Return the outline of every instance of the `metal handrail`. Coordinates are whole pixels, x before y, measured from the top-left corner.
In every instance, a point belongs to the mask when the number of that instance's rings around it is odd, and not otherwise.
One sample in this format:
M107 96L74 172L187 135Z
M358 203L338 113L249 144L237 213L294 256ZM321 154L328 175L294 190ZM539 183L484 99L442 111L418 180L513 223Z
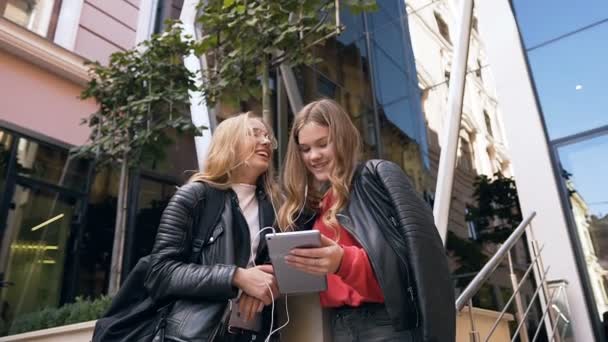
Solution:
M498 250L469 284L456 300L456 309L459 313L480 289L483 285L490 277L494 271L523 234L533 218L536 216L536 212L532 212L529 216L525 218Z
M509 299L507 303L505 304L503 309L500 313L498 317L490 329L488 334L491 336L498 326L501 320L504 316L509 307L520 291L524 283L531 272L535 264L540 257L541 250L539 250L538 254L534 256L530 266L522 277L518 285L514 290L513 295Z

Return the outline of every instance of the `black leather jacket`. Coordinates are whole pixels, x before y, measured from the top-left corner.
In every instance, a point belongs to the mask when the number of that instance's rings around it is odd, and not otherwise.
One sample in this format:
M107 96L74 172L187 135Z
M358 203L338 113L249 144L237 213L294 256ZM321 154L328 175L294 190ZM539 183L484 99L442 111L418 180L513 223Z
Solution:
M172 198L162 215L155 243L151 255L151 264L145 285L154 300L167 301L176 300L167 318L166 337L178 341L207 341L208 336L220 320L229 299L236 297L239 290L232 285L232 279L237 267L246 267L250 254L250 233L246 222L239 208L237 196L232 190L214 191L212 198L206 198L207 188L195 182L182 186ZM197 236L210 236L206 241L195 240L192 235L194 222L200 223L196 215L207 201L220 201L224 203L220 218L210 234L203 232ZM273 209L260 185L256 193L259 205L260 228L274 223ZM261 236L256 262L262 263L267 260L265 239Z
M453 342L455 338L455 304L454 293L443 245L436 228L429 205L421 199L400 167L392 162L381 160L371 160L358 167L352 182L350 195L347 205L337 216L339 222L359 243L365 249L384 295L386 307L396 330L417 329L421 341ZM308 217L306 221L315 222ZM312 228L310 222L306 228Z

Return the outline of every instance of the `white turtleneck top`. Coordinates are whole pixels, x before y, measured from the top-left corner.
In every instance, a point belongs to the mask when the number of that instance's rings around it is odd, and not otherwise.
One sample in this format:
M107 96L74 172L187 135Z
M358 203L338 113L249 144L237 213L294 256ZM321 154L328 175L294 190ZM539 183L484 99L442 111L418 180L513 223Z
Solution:
M238 198L240 208L248 225L251 239L251 256L249 262L251 266L255 258L259 242L259 238L258 234L260 230L259 219L259 206L256 195L256 185L238 183L232 185L232 188L235 192Z

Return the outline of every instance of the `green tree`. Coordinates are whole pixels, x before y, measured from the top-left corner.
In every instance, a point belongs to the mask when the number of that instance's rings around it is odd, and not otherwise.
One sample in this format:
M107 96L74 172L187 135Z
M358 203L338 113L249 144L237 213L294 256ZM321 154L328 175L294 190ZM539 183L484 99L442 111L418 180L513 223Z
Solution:
M316 61L312 53L312 47L341 32L343 28L339 23L339 11L340 1L314 0L284 0L278 1L264 0L206 0L200 2L200 14L197 20L202 26L204 34L198 43L196 51L198 55L205 55L209 66L203 73L202 91L208 104L212 105L220 100L240 103L252 98L262 98L263 118L270 123L271 115L269 80L270 70L282 63L289 65L311 64ZM353 11L371 10L376 7L376 0L341 1Z
M478 237L474 240L462 239L452 232L448 232L447 248L461 261L462 265L455 273L459 274L479 271L488 259L482 248L485 243L503 243L522 220L516 185L513 179L498 173L492 179L484 175L478 176L474 183L474 192L475 204L467 206L468 211L465 219L474 225Z
M468 211L465 219L474 225L477 232L477 238L473 240L462 238L452 232L448 232L447 241L447 248L460 263L460 267L454 271L454 275L471 275L480 271L489 258L483 250L484 245L490 243L503 243L522 221L516 185L513 179L498 173L492 179L484 175L478 176L474 183L474 192L475 204L467 206ZM485 287L479 294L476 299L482 307L495 309L492 305L492 291ZM456 286L463 287L470 282L471 277L463 277L458 279Z
M501 173L496 173L492 179L484 175L478 176L475 181L474 186L475 187L474 196L477 203L473 206L469 206L466 218L467 221L473 222L479 234L479 241L483 242L487 241L495 243L503 243L520 223L522 219L516 185L513 178L505 177Z
M189 91L196 90L194 81L197 76L188 70L183 63L183 56L190 54L193 50L193 41L188 37L182 37L182 31L178 23L170 23L167 30L161 35L155 35L135 48L127 51L113 53L107 66L94 62L89 64L91 79L81 95L81 99L95 99L99 109L81 122L91 128L90 140L84 145L73 150L74 156L87 156L93 158L99 166L120 164L121 168L109 293L114 294L120 285L121 263L124 243L127 206L127 193L130 169L135 168L148 158L163 158L165 147L172 143L169 133L173 130L179 133L199 131L205 127L194 128L189 113Z
M205 0L200 3L198 21L204 29L204 36L197 42L182 34L180 27L173 22L162 35L155 35L136 49L113 53L107 66L96 63L90 63L91 80L82 94L83 99L95 99L100 108L82 123L91 126L90 142L74 150L76 156L93 156L100 166L120 162L121 169L109 293L113 294L119 288L126 222L127 194L130 169L136 167L149 156L161 156L165 146L172 142L167 133L171 128L181 132L195 130L188 115L189 91L201 91L208 105L212 106L220 101L235 101L240 103L254 97L262 100L264 117L270 122L269 70L283 63L293 65L313 63L312 47L341 32L342 28L337 21L340 1L302 0L261 1L249 0ZM193 52L206 58L208 67L202 75L195 75L184 66L183 58ZM376 8L376 0L342 0L353 12ZM194 80L200 76L203 80L201 89L197 89Z

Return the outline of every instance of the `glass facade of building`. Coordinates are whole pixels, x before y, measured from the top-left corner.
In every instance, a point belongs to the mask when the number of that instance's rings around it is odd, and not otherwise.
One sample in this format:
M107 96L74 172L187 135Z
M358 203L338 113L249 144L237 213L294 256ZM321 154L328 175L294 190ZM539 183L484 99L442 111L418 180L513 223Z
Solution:
M380 1L378 11L354 15L345 9L341 14L341 20L346 29L341 35L328 41L316 49L316 54L323 61L310 67L302 67L297 69L298 86L305 103L321 98L331 98L340 103L351 116L363 137L365 158L381 158L393 161L400 165L411 178L420 194L430 193L434 191L434 184L431 179L425 122L421 106L421 97L413 54L404 2L399 0ZM287 132L279 132L279 136L286 136Z
M0 127L0 233L2 240L0 247L0 336L10 331L12 323L46 307L57 307L79 296L94 298L107 292L111 261L119 179L118 168L94 169L89 161L69 158L69 146L23 135ZM176 137L176 142L168 149L167 158L158 161L150 160L145 169L134 171L129 191L130 201L126 254L123 263L125 273L129 271L140 256L148 254L152 246L160 216L176 185L181 184L188 178L184 171L196 168L196 158L192 137Z
M546 0L538 1L512 0L512 4L528 60L530 71L537 95L538 102L543 118L564 207L587 296L588 304L593 318L601 321L608 308L608 197L608 99L605 81L608 77L608 43L608 2L600 0L586 0L578 2L574 7L571 2Z

